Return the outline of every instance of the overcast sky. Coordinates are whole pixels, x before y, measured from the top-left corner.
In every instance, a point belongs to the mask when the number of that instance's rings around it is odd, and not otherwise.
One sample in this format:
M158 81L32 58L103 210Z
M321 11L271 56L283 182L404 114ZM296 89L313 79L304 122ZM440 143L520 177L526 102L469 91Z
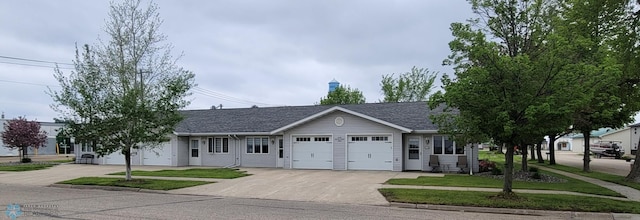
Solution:
M189 109L204 109L221 104L227 109L252 106L313 105L327 94L328 82L333 79L362 91L368 102L378 102L382 97L379 86L382 74L407 72L414 66L451 74L452 68L440 65L449 53L448 43L452 38L449 28L450 23L464 21L472 16L469 4L463 0L326 0L304 1L289 0L221 1L157 1L160 15L164 20L161 30L173 45L175 54L184 54L177 64L194 72L199 89L194 89ZM99 38L107 39L103 29L108 10L109 1L66 0L62 1L36 0L0 0L0 111L4 112L6 119L25 115L29 120L50 121L59 115L49 107L53 100L46 92L48 87L59 89L53 75L53 63L24 61L9 58L20 58L59 63L60 67L67 68L74 58L75 44L95 44ZM71 69L63 69L67 74Z
M473 16L469 4L464 0L316 0L312 1L278 0L175 1L158 0L160 15L164 20L161 30L173 45L175 54L184 54L177 64L194 72L199 89L194 89L189 109L204 109L221 104L226 108L239 108L252 106L313 105L327 94L328 82L335 78L339 82L361 90L369 103L382 99L379 83L383 74L408 72L412 66L424 67L434 71L451 74L451 67L440 65L450 52L447 43L453 39L448 26L453 22L462 22ZM52 62L59 63L60 67L69 68L74 58L75 44L96 44L99 38L107 38L103 30L108 11L109 1L66 0L62 1L38 0L0 0L0 111L4 112L6 119L25 115L29 120L50 121L59 115L49 107L53 100L46 92L48 86L55 90L59 88L53 74ZM31 62L9 58L22 58L47 62ZM67 74L72 69L63 69Z

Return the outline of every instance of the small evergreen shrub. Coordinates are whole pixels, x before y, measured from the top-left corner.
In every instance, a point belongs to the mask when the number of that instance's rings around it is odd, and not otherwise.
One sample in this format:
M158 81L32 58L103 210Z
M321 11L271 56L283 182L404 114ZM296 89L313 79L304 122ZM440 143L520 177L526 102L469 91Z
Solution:
M536 167L529 167L529 172L531 172L535 173L539 172L539 169Z
M536 172L532 174L531 177L531 178L536 179L541 179L541 176L539 172Z
M23 163L28 163L32 162L32 159L30 158L22 158L21 161Z

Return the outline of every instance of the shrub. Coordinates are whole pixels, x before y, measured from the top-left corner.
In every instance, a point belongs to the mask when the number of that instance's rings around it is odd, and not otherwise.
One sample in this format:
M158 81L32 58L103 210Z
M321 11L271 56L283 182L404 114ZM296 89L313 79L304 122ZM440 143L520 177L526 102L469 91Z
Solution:
M529 172L531 172L535 173L539 172L539 169L536 167L529 167Z
M531 178L536 179L541 179L541 176L539 172L536 172L532 174L531 177Z
M501 169L496 167L494 167L491 171L492 175L502 175L503 173Z
M479 163L479 172L488 172L493 170L496 169L496 163L488 160L480 160Z
M22 158L21 161L23 163L28 163L32 162L32 159L30 158Z

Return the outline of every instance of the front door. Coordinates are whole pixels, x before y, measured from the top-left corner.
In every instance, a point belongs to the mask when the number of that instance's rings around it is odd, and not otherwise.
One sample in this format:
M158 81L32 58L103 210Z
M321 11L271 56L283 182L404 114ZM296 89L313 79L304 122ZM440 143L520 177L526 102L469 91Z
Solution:
M405 148L405 170L422 170L422 156L420 142L421 144L421 138L419 137L408 137L407 140Z
M278 154L277 163L277 167L283 167L284 165L284 160L283 155L284 157L284 151L283 140L280 136L278 139Z
M192 139L190 140L189 151L189 165L201 165L200 154L200 143L199 145L200 139Z

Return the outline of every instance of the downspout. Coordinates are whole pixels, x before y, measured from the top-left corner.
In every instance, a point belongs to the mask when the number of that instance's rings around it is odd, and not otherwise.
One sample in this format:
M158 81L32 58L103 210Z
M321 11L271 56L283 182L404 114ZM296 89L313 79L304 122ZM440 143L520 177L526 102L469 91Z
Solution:
M235 151L234 166L238 166L240 165L239 160L240 162L240 155L241 155L239 146L238 141L239 143L240 138L237 137L237 135L227 135L235 140L234 143Z

